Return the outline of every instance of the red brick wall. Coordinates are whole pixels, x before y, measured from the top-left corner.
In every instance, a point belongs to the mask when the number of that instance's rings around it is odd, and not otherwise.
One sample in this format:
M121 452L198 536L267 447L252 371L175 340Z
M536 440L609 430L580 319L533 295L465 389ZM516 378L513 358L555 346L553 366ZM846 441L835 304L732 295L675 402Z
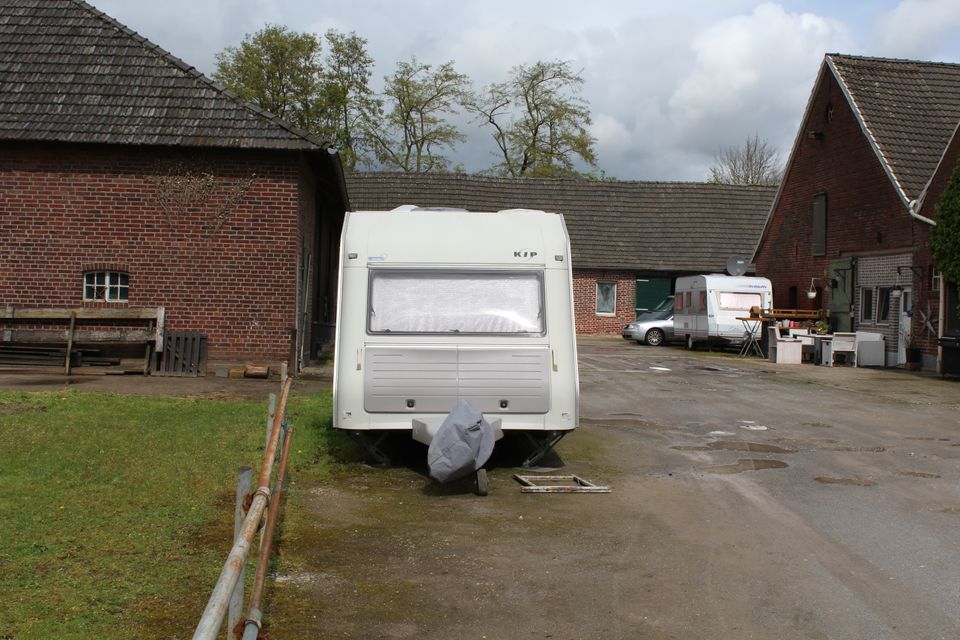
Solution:
M582 269L573 268L574 308L577 334L620 334L624 325L635 319L635 273L631 271L617 271ZM616 283L616 313L612 315L601 315L596 312L597 282L609 282Z
M884 253L906 253L918 248L915 265L926 261L928 226L911 218L865 136L832 73L826 71L814 97L807 119L801 126L801 133L776 206L755 259L757 274L771 279L773 285L775 307L788 307L789 287L797 287L800 308L814 308L802 293L809 288L812 277L826 277L830 259L845 255ZM827 229L826 256L812 256L812 208L814 195L825 192L827 196ZM825 287L822 305L826 309L830 289ZM926 298L916 297L917 303L926 312ZM822 140L811 137L810 132L823 132ZM921 323L916 320L913 324L915 336ZM906 272L903 284L909 284L911 276ZM914 281L915 297L921 283Z
M960 161L960 135L955 135L950 144L928 188L928 194L921 206L920 214L931 219L936 219L936 208L949 179ZM938 322L940 292L932 289L932 270L934 263L929 251L924 251L917 262L923 272L922 289L915 284L915 292L922 292L923 298L916 294L918 303L923 303L919 310L931 317L931 323L938 328ZM914 342L923 346L925 352L936 353L937 348L936 337L928 328L914 336ZM922 246L928 246L931 231L929 225L917 225L917 237ZM913 324L920 324L923 320L915 313ZM956 327L944 327L953 331Z
M82 279L84 270L105 267L129 272L129 306L165 306L168 329L200 331L208 335L211 360L274 362L289 359L291 330L294 326L300 171L297 154L175 150L67 145L4 145L0 152L0 305L49 306L82 306ZM163 210L157 195L183 193L160 185L160 175L178 174L211 172L215 177L196 195Z

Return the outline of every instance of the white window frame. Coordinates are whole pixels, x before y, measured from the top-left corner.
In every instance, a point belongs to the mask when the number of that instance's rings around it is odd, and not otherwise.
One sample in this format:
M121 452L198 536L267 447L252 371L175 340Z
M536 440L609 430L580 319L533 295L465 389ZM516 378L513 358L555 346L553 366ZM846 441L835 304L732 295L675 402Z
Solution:
M129 301L129 274L123 271L115 270L91 270L83 273L83 302L110 302L125 303Z
M601 281L596 281L596 303L595 308L597 316L612 317L616 317L617 295L617 282ZM601 286L612 286L613 311L600 311L600 303L601 299L600 290Z
M936 266L932 266L931 271L931 292L939 292L941 288L942 284L942 273Z

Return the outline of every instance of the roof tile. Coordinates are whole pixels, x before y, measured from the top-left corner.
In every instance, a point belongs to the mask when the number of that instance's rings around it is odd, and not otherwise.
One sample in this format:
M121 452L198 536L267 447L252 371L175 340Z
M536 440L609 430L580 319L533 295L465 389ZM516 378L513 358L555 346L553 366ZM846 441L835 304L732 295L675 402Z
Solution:
M221 88L192 67L81 0L0 0L0 139L94 143L204 146L261 149L314 150L325 148L326 143Z
M960 64L876 58L830 54L826 57L832 64L849 93L907 201L917 199L930 179L960 119Z
M693 272L721 272L730 255L752 255L775 193L776 187L670 182L605 182L558 178L506 178L444 174L356 173L347 176L347 189L352 210L389 210L406 203L432 207L448 206L477 211L495 211L512 208L539 209L563 214L570 234L575 268L620 269L646 271Z

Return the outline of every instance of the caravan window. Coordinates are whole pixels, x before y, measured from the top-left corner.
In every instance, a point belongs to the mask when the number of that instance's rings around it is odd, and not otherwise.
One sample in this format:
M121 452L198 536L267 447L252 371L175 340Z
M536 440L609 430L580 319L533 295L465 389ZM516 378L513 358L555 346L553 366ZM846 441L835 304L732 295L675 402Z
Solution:
M488 334L505 334L542 335L544 330L542 271L521 271L383 270L370 270L368 313L368 329L369 333Z
M720 309L725 310L748 310L752 307L763 307L761 294L756 293L719 292L718 294Z

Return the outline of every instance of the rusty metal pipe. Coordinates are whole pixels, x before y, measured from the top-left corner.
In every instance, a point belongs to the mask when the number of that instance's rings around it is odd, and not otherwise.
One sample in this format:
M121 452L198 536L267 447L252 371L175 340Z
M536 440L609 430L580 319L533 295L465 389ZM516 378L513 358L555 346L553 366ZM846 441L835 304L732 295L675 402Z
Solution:
M260 630L261 611L260 606L271 550L273 535L280 508L284 477L286 469L293 429L288 427L285 432L275 487L269 508L264 532L259 552L259 558L252 589L250 595L249 614L245 623L242 640L256 640Z
M269 485L288 395L292 381L289 377L283 385L268 446L265 452L257 489L242 525L240 536L236 539L223 567L193 636L193 640L214 640L218 634L223 623L231 596L239 578L270 497Z

